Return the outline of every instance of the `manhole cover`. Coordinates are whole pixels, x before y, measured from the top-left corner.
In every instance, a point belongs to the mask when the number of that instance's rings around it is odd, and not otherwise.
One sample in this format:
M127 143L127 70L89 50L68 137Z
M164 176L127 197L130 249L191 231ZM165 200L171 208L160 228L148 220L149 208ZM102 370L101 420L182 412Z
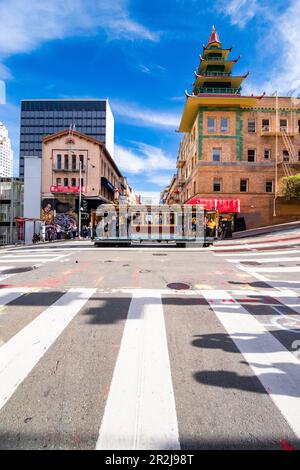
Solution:
M167 254L163 253L154 253L153 256L167 256Z
M29 266L31 267L27 267L13 268L2 271L1 274L14 274L26 272L30 271L37 268L34 266Z
M171 283L167 284L167 286L169 289L178 290L185 290L190 289L190 286L188 284L184 283L176 282L178 283Z

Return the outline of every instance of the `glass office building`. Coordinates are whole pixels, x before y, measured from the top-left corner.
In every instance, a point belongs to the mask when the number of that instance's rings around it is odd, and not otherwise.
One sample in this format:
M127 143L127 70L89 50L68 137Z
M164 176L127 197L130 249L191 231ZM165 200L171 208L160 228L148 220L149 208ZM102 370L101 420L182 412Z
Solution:
M114 119L107 99L89 100L74 100L21 100L21 107L20 138L20 156L19 171L20 177L24 177L24 156L41 156L42 152L42 138L74 126L77 131L95 138L103 142L106 146L112 157L114 156Z

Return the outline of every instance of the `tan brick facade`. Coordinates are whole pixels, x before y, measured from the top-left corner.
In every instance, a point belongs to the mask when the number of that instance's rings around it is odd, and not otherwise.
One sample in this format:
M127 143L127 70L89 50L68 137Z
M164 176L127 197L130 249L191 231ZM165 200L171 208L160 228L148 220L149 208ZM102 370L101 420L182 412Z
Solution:
M257 101L255 109L227 109L223 106L209 109L200 107L191 132L186 133L180 146L177 165L178 169L177 182L181 188L180 198L182 203L186 202L195 195L206 198L239 198L241 205L241 215L245 218L247 228L251 228L276 223L284 217L278 213L277 217L273 217L273 204L275 192L276 130L276 97L265 97ZM277 155L278 183L278 190L280 180L284 175L282 160L289 157L288 165L292 174L300 173L300 101L293 98L281 97L278 100L278 124L277 135L278 151ZM280 130L280 126L284 126L285 132L293 148L294 154L284 155L287 150L287 145ZM247 180L246 192L241 192L241 180ZM220 186L220 191L214 191L214 181ZM214 151L216 157L220 161L214 161ZM287 215L286 220L293 219ZM223 129L220 128L223 121Z
M90 198L95 198L99 197L111 202L114 198L114 192L100 183L104 177L113 187L118 188L122 176L119 170L103 143L75 131L72 132L72 136L68 136L68 131L64 131L44 139L42 155L42 193L43 197L50 197L54 194L51 188L60 186L65 187L79 187L79 165L81 160L83 169L81 173L82 185L85 188L84 195Z

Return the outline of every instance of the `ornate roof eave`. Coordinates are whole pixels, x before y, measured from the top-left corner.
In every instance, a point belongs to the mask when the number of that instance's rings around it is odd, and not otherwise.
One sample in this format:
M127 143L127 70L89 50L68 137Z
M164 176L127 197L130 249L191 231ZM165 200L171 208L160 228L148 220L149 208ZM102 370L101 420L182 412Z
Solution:
M190 94L186 89L185 92L186 98L200 98L203 96L210 95L217 96L217 94L206 94L196 95L193 93ZM254 96L253 94L249 96L245 96L246 97L248 97L257 99L261 99L266 95L265 91L261 96ZM245 97L242 95L231 95L230 96L234 96L242 98ZM229 95L223 95L225 96L229 96Z
M196 78L206 78L206 76L204 75L199 74L195 71L194 70L194 74ZM240 77L244 78L244 79L248 77L250 73L250 71L249 71L244 75L240 75ZM234 76L229 76L231 77L224 77L227 78L234 78ZM214 77L213 76L213 75L209 77L210 78Z

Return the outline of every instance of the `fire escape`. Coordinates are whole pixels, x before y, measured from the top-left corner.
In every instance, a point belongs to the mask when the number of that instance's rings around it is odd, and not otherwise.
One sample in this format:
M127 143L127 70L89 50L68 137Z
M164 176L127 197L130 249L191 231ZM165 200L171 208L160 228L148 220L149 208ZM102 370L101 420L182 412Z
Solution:
M281 164L285 175L287 177L294 175L290 165L298 162L297 160L296 151L293 143L285 127L281 127L280 130L282 137L284 145L288 154L286 157L282 156L282 161L278 161L278 164Z

